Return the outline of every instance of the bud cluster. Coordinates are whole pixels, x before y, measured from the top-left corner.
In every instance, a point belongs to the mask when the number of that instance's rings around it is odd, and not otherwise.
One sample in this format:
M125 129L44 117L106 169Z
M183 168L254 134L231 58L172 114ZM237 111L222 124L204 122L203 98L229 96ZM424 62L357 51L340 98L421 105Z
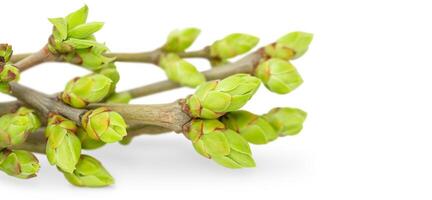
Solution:
M10 45L6 44L0 44L0 92L5 93L10 93L9 82L14 81L18 81L20 76L19 69L12 65L9 61L12 55L12 48Z
M38 160L31 152L20 150L14 150L4 149L0 151L0 170L11 176L18 177L16 178L26 179L30 178L35 177L37 172L39 171L40 165Z

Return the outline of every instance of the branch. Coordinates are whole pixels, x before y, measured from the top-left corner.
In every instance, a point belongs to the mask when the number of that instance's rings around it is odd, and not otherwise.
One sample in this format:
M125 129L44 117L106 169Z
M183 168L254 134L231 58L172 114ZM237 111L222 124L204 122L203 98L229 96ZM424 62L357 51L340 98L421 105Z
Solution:
M34 53L15 56L12 57L11 60L14 64L21 72L26 70L32 67L44 62L53 61L57 59L57 56L53 54L48 50L48 46L46 44L42 49Z
M259 62L265 55L262 48L254 52L235 62L231 63L204 71L203 72L207 80L211 80L222 79L229 76L234 74L241 73L253 74L255 68L259 63ZM135 88L124 91L131 94L132 98L136 98L145 96L182 87L182 86L169 80L164 80L166 81L161 81L153 83L148 85Z

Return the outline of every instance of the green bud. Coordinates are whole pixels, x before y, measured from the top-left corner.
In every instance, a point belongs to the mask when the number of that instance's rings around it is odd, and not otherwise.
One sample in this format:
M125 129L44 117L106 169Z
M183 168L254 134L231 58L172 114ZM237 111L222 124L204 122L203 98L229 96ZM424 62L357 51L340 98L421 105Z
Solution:
M258 78L245 74L236 74L224 79L220 81L217 80L204 83L199 86L194 94L190 96L186 99L187 110L192 117L196 117L208 119L214 119L220 117L226 113L240 109L255 93L259 87L260 83Z
M107 108L101 107L96 109L88 111L83 115L82 120L82 125L83 127L91 138L102 141L107 143L111 143L120 141L123 137L127 135L127 131L126 130L127 126L124 120L121 115L116 112L110 110Z
M105 76L110 79L113 83L113 85L115 85L119 82L120 78L120 75L117 69L115 64L113 63L108 63L107 66L97 71L97 73Z
M180 58L178 55L170 53L166 55L161 56L159 64L165 71L168 78L173 81L179 83L184 86L195 87L204 82L205 82L205 76L200 72L190 63Z
M115 61L115 58L111 57L107 57L103 55L104 51L101 52L98 48L92 47L93 48L85 49L77 49L76 52L81 60L82 61L81 65L86 68L93 71L99 70L107 66L111 63Z
M278 58L286 60L295 59L300 57L307 51L310 44L313 38L313 34L302 32L292 32L278 39L276 43L271 45L266 46L265 49L266 54L273 58Z
M122 92L120 93L115 93L108 97L106 101L106 103L121 103L125 104L129 103L132 98L131 94L127 92Z
M93 22L89 23L83 24L78 25L72 29L68 30L68 37L82 39L84 39L90 36L94 33L98 31L103 27L104 23L102 22Z
M239 134L229 129L225 129L224 125L217 120L193 120L188 129L184 134L191 140L196 151L203 156L211 159L221 165L230 168L254 167L255 163L252 157L249 145Z
M86 155L82 155L78 163L74 172L72 173L64 173L65 178L72 184L76 186L85 187L101 187L110 185L114 183L114 179L98 160L90 156Z
M79 139L76 135L77 127L74 122L56 114L50 114L48 121L47 127L45 131L45 135L48 139L46 146L46 153L48 160L51 165L55 165L62 170L66 172L72 173L75 169L75 167L80 157L81 151L81 144Z
M27 151L19 150L14 150L4 149L0 151L0 169L9 175L19 178L26 179L30 178L35 177L40 168L39 160L31 153Z
M192 44L198 36L200 34L200 30L196 28L187 28L183 29L178 29L174 30L168 35L167 40L164 46L163 45L163 50L167 52L182 52L192 45Z
M268 60L259 64L255 71L256 77L260 78L266 87L271 91L280 94L285 94L291 92L303 83L303 81L301 77L294 66L290 62L280 59L276 58L272 58Z
M10 91L9 82L15 81L14 82L19 80L20 74L19 69L14 66L10 64L5 64L0 62L0 92L5 93L9 93Z
M22 144L27 138L30 133L40 128L41 124L40 120L36 115L33 110L23 107L21 107L14 113L4 115L0 117L0 149L2 148L9 147L15 145Z
M273 127L280 136L295 135L299 133L302 129L303 128L303 124L307 116L307 113L300 109L284 107L285 108L275 108L273 109L263 116Z
M95 149L99 148L105 145L105 143L99 140L96 140L92 139L84 129L79 127L77 130L77 135L81 143L82 149L92 150Z
M112 85L112 80L103 75L97 74L94 74L86 76L80 78L76 78L68 82L64 91L60 94L62 101L72 106L77 108L81 108L85 107L89 103L94 103L102 101L110 92Z
M251 35L238 33L234 33L229 35L224 38L213 43L210 47L210 55L213 57L218 57L223 59L230 58L240 55L247 52L257 45L258 41L260 40L256 37Z
M7 44L0 44L0 66L2 65L1 63L5 64L5 63L9 62L9 61L11 57L13 52L12 50L12 46Z
M228 128L239 133L244 139L251 143L256 144L265 144L276 139L278 135L271 125L263 118L247 111L237 111L231 112L222 117L222 121L226 126Z

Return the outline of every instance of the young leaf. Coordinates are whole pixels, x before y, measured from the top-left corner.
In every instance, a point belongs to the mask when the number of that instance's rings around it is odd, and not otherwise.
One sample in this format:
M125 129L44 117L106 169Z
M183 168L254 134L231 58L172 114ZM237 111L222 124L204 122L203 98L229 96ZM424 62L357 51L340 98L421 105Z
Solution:
M84 6L76 11L69 14L66 18L67 26L68 30L71 30L77 26L85 23L87 19L88 13L88 9L87 5L84 5Z
M77 26L68 32L68 36L72 38L76 38L81 39L86 38L90 36L102 28L104 23L102 22L92 22L90 23L82 24Z
M57 30L62 40L64 40L66 39L68 34L67 31L67 27L66 22L64 18L49 18L49 20L54 26Z

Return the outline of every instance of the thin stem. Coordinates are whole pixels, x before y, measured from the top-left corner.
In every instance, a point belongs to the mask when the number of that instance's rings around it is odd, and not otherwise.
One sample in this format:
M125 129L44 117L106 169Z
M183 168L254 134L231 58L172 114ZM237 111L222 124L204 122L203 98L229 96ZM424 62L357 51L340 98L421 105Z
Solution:
M24 54L28 56L22 56L12 57L12 62L18 58L22 58L14 64L21 72L41 63L49 61L54 61L57 57L51 53L48 49L47 45L45 45L42 49L32 54Z
M155 49L157 50L147 52L133 53L108 53L104 54L105 56L110 57L115 57L116 59L116 61L125 62L134 62L151 63L155 64L158 63L159 58L162 53L163 52L159 49Z
M234 74L241 73L253 74L255 68L264 55L261 49L257 51L248 55L241 59L236 62L231 63L218 67L207 70L203 72L207 80L211 80L222 79ZM133 98L137 98L157 93L162 92L181 87L182 86L169 80L164 80L166 81L161 81L157 82L147 85L131 89L124 91L125 92L130 93Z

